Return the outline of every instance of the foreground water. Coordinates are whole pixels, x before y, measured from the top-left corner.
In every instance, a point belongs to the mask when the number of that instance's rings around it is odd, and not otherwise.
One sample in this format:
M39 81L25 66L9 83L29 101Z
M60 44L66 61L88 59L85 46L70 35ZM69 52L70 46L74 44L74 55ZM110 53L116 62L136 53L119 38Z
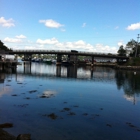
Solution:
M32 140L98 140L140 140L140 75L139 71L135 76L133 71L117 71L110 68L95 67L92 69L89 67L63 67L36 63L32 63L32 65L27 64L18 66L16 74L10 71L7 73L0 73L1 80L0 85L0 123L10 122L14 124L14 127L5 130L16 136L21 133L30 133Z

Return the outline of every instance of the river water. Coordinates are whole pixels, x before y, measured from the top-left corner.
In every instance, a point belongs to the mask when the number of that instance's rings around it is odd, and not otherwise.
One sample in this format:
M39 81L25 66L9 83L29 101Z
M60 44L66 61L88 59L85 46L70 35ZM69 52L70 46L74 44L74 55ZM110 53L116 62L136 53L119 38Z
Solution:
M30 133L32 140L140 140L140 72L137 72L135 76L133 71L123 71L105 67L76 67L78 66L68 67L36 63L32 63L30 66L27 62L26 65L18 65L16 72L9 71L5 73L1 71L0 76L0 124L8 122L13 123L13 127L4 129L15 136L22 133Z

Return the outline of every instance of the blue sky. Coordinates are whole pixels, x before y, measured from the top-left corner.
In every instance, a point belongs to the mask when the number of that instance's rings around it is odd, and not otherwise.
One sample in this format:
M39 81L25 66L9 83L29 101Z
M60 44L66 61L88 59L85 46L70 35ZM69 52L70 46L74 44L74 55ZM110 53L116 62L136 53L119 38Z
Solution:
M70 50L74 49L80 51L98 52L109 53L116 53L120 45L124 45L125 46L127 42L133 39L137 40L137 36L140 32L140 0L0 0L0 40L8 47L14 49L37 49L66 50Z

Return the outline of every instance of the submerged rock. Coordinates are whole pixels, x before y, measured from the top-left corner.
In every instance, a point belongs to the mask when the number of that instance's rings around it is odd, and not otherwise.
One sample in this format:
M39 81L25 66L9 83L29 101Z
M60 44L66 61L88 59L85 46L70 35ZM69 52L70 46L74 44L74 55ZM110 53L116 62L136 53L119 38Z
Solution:
M73 112L71 112L67 115L72 115L70 116L77 115Z
M111 127L113 126L110 124L106 124L106 126Z
M38 91L36 90L33 90L29 91L29 93L33 93Z
M16 83L19 84L24 84L22 83Z
M29 97L24 98L28 100L31 98Z
M0 128L9 128L13 127L13 124L11 123L3 123L5 124L0 124Z
M52 113L48 115L48 117L54 120L57 118L57 117L58 116L53 113Z
M87 116L89 114L87 113L83 113L84 116Z
M45 96L46 95L41 95L43 96L40 96L40 98L50 98Z
M17 96L17 94L13 94L10 96Z
M74 105L73 107L80 107L78 105Z
M8 85L5 86L12 86L10 85L6 84Z
M16 140L31 140L31 135L29 134L22 134L18 135L18 136Z
M70 111L70 108L63 108L63 110L68 111Z

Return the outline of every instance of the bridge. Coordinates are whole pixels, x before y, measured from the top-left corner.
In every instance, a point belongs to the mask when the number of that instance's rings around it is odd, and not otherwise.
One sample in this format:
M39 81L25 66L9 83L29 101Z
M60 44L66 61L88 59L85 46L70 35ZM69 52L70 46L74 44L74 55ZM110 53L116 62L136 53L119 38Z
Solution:
M57 55L57 62L60 62L61 64L62 59L62 55L68 55L68 60L72 61L76 63L77 61L77 56L90 56L92 58L92 62L94 62L94 58L96 57L103 58L108 58L117 59L117 61L122 60L120 61L124 60L128 60L129 58L130 57L123 56L119 56L116 54L105 53L89 52L80 51L72 50L68 51L62 50L14 50L7 52L10 54L23 54L25 58L29 58L31 59L33 54L53 54Z

